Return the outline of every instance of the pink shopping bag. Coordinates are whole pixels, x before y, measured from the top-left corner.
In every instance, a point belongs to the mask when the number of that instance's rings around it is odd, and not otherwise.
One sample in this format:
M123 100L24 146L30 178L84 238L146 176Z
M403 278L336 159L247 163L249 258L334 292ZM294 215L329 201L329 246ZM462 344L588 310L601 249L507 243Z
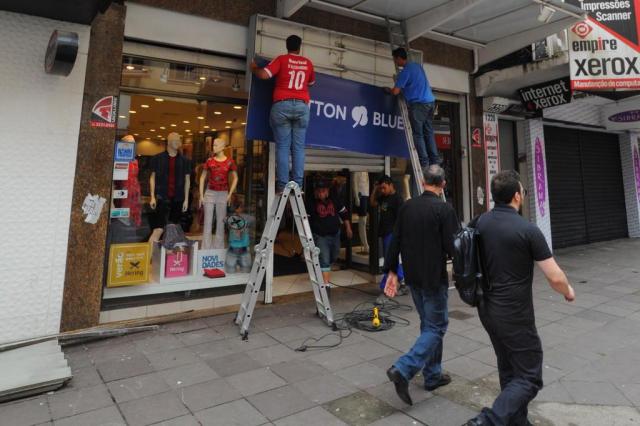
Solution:
M165 269L165 277L170 278L180 277L188 275L189 269L189 257L188 253L182 251L168 252L166 256Z

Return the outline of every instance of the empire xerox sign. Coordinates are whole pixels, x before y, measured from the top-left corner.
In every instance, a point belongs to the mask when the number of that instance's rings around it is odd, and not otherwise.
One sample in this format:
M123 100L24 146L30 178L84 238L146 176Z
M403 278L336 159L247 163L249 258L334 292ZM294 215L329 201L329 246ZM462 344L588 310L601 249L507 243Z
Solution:
M567 2L583 9L589 16L587 20L578 23L571 27L569 34L571 88L578 90L640 90L640 21L638 15L640 11L640 0L599 1L595 0L567 0Z
M399 111L395 97L385 93L381 87L322 74L316 72L316 84L310 88L310 116L306 139L306 146L352 151L376 155L388 155L408 157L408 153L404 130L404 123ZM253 78L252 83L248 111L246 134L247 139L273 140L272 132L269 123L269 115L272 103L273 80L266 81Z

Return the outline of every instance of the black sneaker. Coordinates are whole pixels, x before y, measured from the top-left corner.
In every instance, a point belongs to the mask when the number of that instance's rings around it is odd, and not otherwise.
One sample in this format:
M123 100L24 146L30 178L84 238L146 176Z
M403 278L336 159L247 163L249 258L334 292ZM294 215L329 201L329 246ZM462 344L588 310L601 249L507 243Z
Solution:
M387 376L390 381L394 383L395 389L398 396L402 401L409 405L413 405L411 397L409 393L408 386L408 381L402 375L398 369L393 366L387 370Z
M451 377L447 374L441 374L441 376L439 380L434 384L430 385L425 385L425 389L428 391L432 391L440 387L447 385L451 382Z

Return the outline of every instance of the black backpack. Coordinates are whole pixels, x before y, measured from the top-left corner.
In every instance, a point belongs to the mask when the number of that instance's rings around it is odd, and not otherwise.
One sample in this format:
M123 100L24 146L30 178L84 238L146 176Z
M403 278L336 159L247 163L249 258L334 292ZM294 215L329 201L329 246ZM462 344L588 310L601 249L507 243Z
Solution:
M477 307L482 303L485 278L480 246L480 235L476 227L464 227L455 235L454 240L453 275L454 283L462 301L472 306Z

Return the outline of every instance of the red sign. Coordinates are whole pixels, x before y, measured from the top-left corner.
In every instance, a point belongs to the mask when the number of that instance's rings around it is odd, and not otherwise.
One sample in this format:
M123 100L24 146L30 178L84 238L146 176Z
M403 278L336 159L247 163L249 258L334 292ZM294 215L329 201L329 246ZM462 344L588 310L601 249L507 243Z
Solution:
M450 150L452 142L450 133L435 133L435 137L437 148L443 150Z
M481 148L483 147L482 140L482 129L478 127L473 127L472 130L472 137L471 135L472 142L471 146L474 148Z
M92 108L91 125L93 127L112 128L116 128L117 108L117 97L113 96L107 96L100 99Z

